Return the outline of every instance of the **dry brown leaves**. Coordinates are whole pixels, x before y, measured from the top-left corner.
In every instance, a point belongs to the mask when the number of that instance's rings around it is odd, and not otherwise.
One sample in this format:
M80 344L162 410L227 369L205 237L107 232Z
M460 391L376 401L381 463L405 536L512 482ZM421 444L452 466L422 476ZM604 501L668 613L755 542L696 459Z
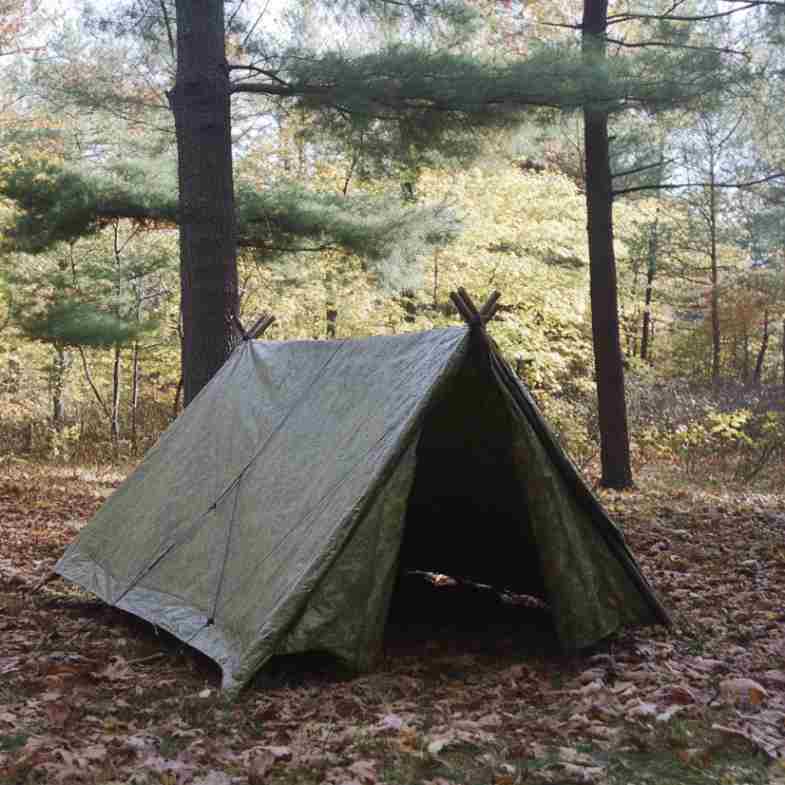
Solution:
M348 679L306 664L272 680L264 676L233 705L220 697L218 671L210 662L131 617L90 600L58 581L30 596L29 589L46 576L58 554L105 497L107 484L66 474L8 467L0 481L0 783L134 783L138 785L261 785L290 782L361 785L409 781L426 785L457 785L468 780L507 785L515 783L607 783L609 759L625 750L649 749L667 743L686 766L707 767L726 738L740 739L774 760L785 754L785 500L768 497L725 498L648 492L607 497L645 571L678 621L675 630L651 629L627 632L603 651L585 657L559 660L525 659L489 640L487 651L466 653L453 641L430 641L417 653L389 657L375 673Z

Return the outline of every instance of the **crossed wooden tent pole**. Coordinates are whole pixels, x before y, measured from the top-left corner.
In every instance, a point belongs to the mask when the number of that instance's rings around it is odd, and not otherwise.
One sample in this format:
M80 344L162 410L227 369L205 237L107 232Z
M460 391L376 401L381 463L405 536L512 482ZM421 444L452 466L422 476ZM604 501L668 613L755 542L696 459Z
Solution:
M498 310L501 293L497 290L493 292L479 310L474 303L471 297L463 287L459 287L456 292L451 292L449 297L464 320L470 327L482 329L494 316Z
M254 323L250 329L246 331L237 314L233 314L233 322L242 337L243 341L252 340L258 338L276 321L275 316L264 310L260 317Z
M495 315L498 309L501 293L497 290L493 292L479 310L465 288L459 287L456 292L450 292L450 298L464 321L471 327L482 329ZM244 341L256 339L262 336L265 331L276 321L275 316L265 310L254 323L250 329L246 330L236 313L233 317L233 323Z

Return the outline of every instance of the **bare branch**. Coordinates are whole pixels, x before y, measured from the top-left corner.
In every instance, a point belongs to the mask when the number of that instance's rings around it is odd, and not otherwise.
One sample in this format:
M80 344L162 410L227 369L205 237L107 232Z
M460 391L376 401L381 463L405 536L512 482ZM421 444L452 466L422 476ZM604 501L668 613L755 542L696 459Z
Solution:
M691 22L708 21L733 15L760 5L773 5L785 7L785 3L777 2L759 2L755 0L745 1L743 6L720 12L702 15L683 15L667 14L626 13L609 15L607 19L607 25L623 23L628 21L650 19L660 21Z
M744 51L721 47L690 45L664 41L627 42L621 39L606 37L606 41L611 44L625 48L640 48L655 47L673 49L679 49L691 51L710 52L733 55L743 57L749 59L749 54Z
M620 189L612 191L613 197L617 196L641 191L665 189L669 190L693 187L734 189L741 189L746 188L780 179L785 179L785 172L778 172L763 178L744 182L735 183L699 182L675 183L668 183L637 186L624 189Z
M671 163L673 163L674 159L669 159L665 160L662 160L652 164L645 165L621 172L613 172L611 177L622 177L665 166Z
M81 358L85 377L96 399L107 418L111 419L111 413L102 396L95 384L92 378L84 351L81 346L76 346L77 350Z

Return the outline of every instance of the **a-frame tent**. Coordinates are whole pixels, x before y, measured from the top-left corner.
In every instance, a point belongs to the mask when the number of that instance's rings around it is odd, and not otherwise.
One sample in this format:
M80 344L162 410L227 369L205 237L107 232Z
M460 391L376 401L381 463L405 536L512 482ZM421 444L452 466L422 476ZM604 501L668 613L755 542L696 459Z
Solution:
M495 309L494 298L479 313L466 295L454 299L470 326L358 340L302 341L244 341L80 534L55 567L57 572L112 604L154 623L215 660L222 669L224 688L239 690L272 655L310 650L327 651L362 669L369 667L380 650L393 584L401 566L430 569L541 597L549 604L560 643L571 650L593 644L626 624L668 623L668 616L641 573L621 535L565 455L529 395L483 329Z

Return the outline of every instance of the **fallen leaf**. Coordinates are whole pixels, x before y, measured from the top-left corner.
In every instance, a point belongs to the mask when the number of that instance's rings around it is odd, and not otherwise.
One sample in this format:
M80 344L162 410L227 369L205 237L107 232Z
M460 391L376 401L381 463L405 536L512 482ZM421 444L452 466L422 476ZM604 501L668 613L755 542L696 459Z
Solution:
M760 705L768 695L766 689L757 682L747 678L731 678L721 682L719 686L721 695L725 698L735 703L745 703L755 706Z
M656 722L667 722L674 716L679 712L684 711L685 707L681 705L674 705L660 713L656 714Z
M710 754L709 750L702 748L688 748L677 751L676 755L684 764L703 767L709 766L710 761Z
M269 775L276 762L275 756L268 750L263 749L255 752L249 759L248 772L248 781L249 785L264 785L268 780Z
M61 703L49 703L46 707L46 714L50 724L61 729L64 726L71 714L72 710L67 704Z
M361 760L353 762L349 767L349 771L354 775L358 777L361 782L367 785L372 785L377 782L376 767L376 762L372 760Z
M216 770L212 770L203 775L196 778L190 781L190 785L230 785L233 781L231 777L227 774Z
M656 716L658 712L658 707L654 703L637 700L631 703L633 704L625 707L625 712L628 717L639 717L643 718Z
M380 720L379 724L383 729L399 730L403 727L404 723L403 719L399 716L395 714L387 714Z

